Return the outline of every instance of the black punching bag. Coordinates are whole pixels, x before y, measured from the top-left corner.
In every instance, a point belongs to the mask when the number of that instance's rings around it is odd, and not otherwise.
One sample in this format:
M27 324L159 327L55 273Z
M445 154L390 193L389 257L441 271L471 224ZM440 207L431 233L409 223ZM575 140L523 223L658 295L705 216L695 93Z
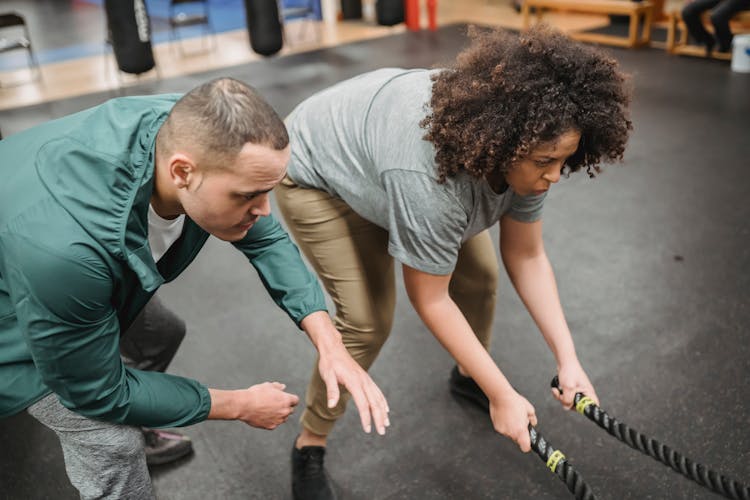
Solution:
M134 74L144 73L154 68L155 64L150 36L151 34L150 23L144 0L105 0L105 9L110 40L119 69L124 72Z
M361 0L341 0L341 10L343 19L362 19L362 4Z
M269 56L274 54L281 50L283 43L281 23L279 19L277 0L245 0L247 24L251 47L255 52L264 56Z
M405 17L404 6L404 0L377 0L375 6L377 23L386 26L392 26L404 22Z

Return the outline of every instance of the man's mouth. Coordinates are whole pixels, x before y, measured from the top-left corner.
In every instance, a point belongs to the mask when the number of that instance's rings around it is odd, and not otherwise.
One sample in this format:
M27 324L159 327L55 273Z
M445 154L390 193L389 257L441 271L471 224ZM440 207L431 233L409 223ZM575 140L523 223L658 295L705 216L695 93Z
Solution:
M239 224L238 227L239 227L244 230L248 229L253 226L256 221L257 221L257 217L253 219L252 219L249 221L248 222Z

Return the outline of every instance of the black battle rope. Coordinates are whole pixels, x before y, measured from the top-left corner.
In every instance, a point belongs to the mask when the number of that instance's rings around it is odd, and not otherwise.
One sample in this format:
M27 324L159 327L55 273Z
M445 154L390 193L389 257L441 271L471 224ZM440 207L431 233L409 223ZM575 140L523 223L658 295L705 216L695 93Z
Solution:
M635 449L670 467L677 472L694 481L712 491L734 500L750 500L750 488L733 479L729 478L709 469L703 465L693 461L665 445L636 431L625 424L611 417L588 397L581 393L576 393L574 400L574 406L577 411L584 415L617 439ZM551 386L563 393L559 385L559 380L556 375L552 381Z
M571 466L563 454L559 450L555 450L533 426L529 423L529 430L531 441L531 448L546 464L566 485L569 491L574 495L577 500L596 500L596 498L588 485L583 480L579 473Z

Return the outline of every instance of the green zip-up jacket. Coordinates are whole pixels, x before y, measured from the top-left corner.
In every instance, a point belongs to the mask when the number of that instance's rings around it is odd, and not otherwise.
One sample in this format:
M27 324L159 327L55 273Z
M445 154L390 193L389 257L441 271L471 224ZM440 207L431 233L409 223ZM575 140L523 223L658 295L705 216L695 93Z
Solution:
M117 98L97 107L47 123L0 141L0 417L16 413L53 391L64 406L87 417L119 423L155 427L186 426L206 419L210 409L209 389L197 381L167 374L143 371L124 366L119 355L119 338L162 283L171 281L183 271L201 249L209 235L187 216L181 237L156 264L149 248L147 213L154 182L154 146L156 134L179 95ZM263 217L254 225L243 240L233 243L257 270L266 289L297 325L307 314L326 309L322 291L284 230L273 217Z

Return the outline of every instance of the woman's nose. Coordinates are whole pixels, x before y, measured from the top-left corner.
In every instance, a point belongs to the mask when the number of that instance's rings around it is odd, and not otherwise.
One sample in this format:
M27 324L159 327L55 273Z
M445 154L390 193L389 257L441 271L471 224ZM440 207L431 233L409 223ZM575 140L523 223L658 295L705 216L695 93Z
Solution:
M561 176L561 169L559 165L555 165L549 169L543 174L542 178L551 183L556 183L560 180Z

